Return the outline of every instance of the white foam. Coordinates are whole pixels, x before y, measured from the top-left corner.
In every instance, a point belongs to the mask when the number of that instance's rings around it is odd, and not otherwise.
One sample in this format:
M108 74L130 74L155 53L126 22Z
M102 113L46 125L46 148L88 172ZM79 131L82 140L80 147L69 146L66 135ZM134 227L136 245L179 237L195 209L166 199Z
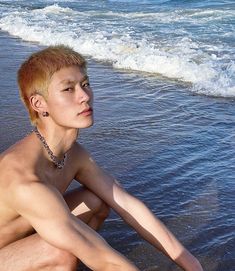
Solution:
M235 97L235 84L234 79L235 67L235 63L231 60L227 66L221 67L219 72L215 73L217 74L209 80L198 82L194 85L193 86L192 91L202 94L215 96L220 97Z
M149 41L148 36L144 36L140 39L136 39L127 32L122 34L116 29L110 31L108 27L101 29L94 29L91 21L87 21L86 28L90 28L90 30L82 29L82 24L76 23L77 17L70 26L65 19L63 23L63 13L73 13L79 16L78 12L68 8L63 8L55 4L42 9L31 11L32 15L25 11L18 11L7 14L0 19L0 28L27 41L37 42L43 45L65 44L71 46L82 54L88 55L98 60L110 62L115 68L127 69L158 74L166 77L184 82L188 82L192 84L192 91L209 95L229 97L235 97L234 63L228 62L226 67L220 63L222 57L219 58L216 53L224 49L214 45L208 45L205 51L201 50L201 44L189 38L180 38L165 42ZM49 20L46 14L52 14ZM57 14L61 14L59 22ZM53 14L56 14L54 19Z
M235 10L207 10L195 9L184 11L179 9L179 10L170 11L166 12L167 11L151 12L119 12L109 11L105 12L99 11L91 11L87 14L92 16L96 15L112 17L112 16L117 17L132 19L136 19L141 18L151 20L155 20L156 22L169 23L177 22L182 21L189 21L193 23L197 23L200 17L200 23L204 22L208 22L212 20L217 20L227 18L234 18L235 14Z
M37 11L39 11L46 14L49 13L55 14L64 13L69 13L73 12L73 10L67 7L65 8L61 7L57 4L52 4L54 5L47 6L44 8L36 10Z

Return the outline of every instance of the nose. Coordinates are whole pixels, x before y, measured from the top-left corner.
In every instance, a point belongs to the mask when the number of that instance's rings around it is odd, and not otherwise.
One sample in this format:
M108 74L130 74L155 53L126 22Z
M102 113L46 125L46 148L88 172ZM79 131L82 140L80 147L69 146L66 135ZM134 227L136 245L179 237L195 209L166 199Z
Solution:
M83 87L79 85L77 85L76 88L77 96L77 100L81 103L85 102L89 102L91 97L91 89L89 88Z

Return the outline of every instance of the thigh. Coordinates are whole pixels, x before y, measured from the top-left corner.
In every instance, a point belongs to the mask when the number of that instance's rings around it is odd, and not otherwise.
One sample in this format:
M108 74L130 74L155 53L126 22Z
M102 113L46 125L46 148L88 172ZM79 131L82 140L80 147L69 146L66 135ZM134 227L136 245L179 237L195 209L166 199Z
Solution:
M66 252L56 248L46 242L36 233L27 237L12 243L5 247L0 250L0 271L34 271L57 270L56 266L62 262L65 257L74 257ZM53 265L55 268L51 269Z

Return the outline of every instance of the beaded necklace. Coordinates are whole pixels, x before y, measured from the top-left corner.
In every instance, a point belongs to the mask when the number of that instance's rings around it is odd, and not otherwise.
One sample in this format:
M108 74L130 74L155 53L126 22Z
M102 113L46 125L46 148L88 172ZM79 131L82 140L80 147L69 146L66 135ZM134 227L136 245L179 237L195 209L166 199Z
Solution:
M49 147L45 139L40 133L37 128L36 126L33 131L37 136L42 143L47 152L55 166L59 169L62 169L63 168L65 164L66 154L64 156L62 160L59 160L53 153Z

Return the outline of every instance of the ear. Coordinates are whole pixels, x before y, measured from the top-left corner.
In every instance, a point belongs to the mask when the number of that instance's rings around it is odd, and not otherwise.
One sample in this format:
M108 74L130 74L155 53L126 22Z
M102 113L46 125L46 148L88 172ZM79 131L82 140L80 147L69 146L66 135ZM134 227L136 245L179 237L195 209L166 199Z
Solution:
M30 96L29 100L30 104L34 111L35 110L38 114L42 114L43 112L47 112L47 104L43 96L39 94L34 94Z

